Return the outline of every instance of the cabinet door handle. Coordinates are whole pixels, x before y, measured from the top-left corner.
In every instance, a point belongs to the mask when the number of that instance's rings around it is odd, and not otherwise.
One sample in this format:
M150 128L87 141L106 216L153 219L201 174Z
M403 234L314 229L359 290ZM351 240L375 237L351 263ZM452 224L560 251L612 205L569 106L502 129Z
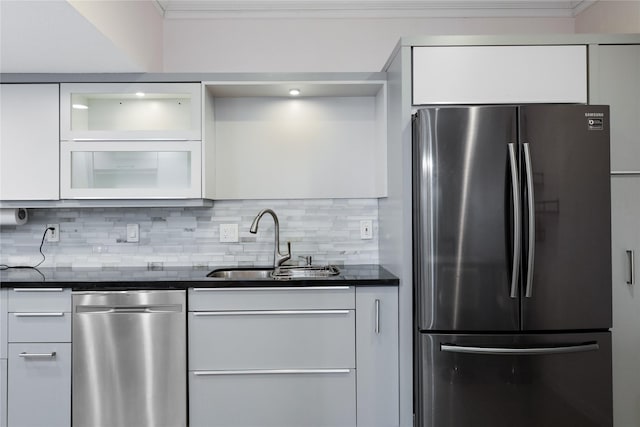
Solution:
M635 251L633 250L626 250L627 258L628 258L629 268L628 272L629 274L628 280L625 282L629 285L634 285L635 283Z
M204 376L227 375L262 375L285 374L335 374L350 373L350 369L263 369L261 370L230 370L208 371L197 371L193 372L195 376Z
M56 356L56 352L54 351L55 352L45 353L31 353L23 352L18 355L19 357L26 358L55 358Z
M350 310L280 310L268 311L262 310L264 311L223 311L201 312L193 312L193 316L225 316L248 315L294 315L335 314L349 314Z
M375 310L376 314L375 325L375 332L376 334L380 334L380 300L376 298L375 303Z
M61 312L17 312L12 314L16 317L63 317L65 313Z

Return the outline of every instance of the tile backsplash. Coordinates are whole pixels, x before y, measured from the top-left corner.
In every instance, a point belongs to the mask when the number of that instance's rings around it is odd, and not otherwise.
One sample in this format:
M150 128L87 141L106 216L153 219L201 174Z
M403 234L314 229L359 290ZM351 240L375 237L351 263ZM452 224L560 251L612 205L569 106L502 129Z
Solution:
M276 212L280 223L280 239L282 251L286 251L286 241L291 241L293 257L312 255L314 263L365 264L378 263L378 199L315 199L311 200L263 200L215 201L212 208L93 208L29 209L29 221L23 226L0 226L0 263L11 265L34 265L42 259L38 250L46 225L54 223L60 225L60 241L56 243L45 242L42 249L47 258L41 267L97 267L142 266L154 267L169 266L199 266L208 267L244 265L270 265L273 261L274 226L271 216L266 215L261 219L257 235L249 233L250 224L260 209L271 208ZM239 224L239 243L223 243L219 242L220 224ZM373 240L360 240L360 220L373 220ZM126 224L139 224L139 243L126 242Z

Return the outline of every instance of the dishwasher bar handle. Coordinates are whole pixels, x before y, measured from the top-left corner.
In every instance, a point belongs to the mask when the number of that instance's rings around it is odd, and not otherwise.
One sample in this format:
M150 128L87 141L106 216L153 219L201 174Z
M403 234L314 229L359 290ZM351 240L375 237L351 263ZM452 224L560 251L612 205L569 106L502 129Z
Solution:
M272 369L274 370L267 369L262 370L231 370L209 371L195 371L193 375L200 376L232 375L260 375L283 374L337 374L350 373L351 369Z
M126 313L179 313L183 311L183 306L179 304L175 304L171 305L147 305L125 306L102 306L78 305L75 309L76 313L96 313L103 314Z
M554 347L536 347L522 348L500 347L487 347L465 346L461 346L450 344L441 344L441 351L447 352L458 353L493 355L538 355L559 354L581 352L592 351L599 350L599 345L595 342L576 345L569 345Z
M349 314L350 310L276 310L268 311L262 310L260 311L222 311L200 312L194 312L193 316L223 316L246 315L302 315L325 314Z

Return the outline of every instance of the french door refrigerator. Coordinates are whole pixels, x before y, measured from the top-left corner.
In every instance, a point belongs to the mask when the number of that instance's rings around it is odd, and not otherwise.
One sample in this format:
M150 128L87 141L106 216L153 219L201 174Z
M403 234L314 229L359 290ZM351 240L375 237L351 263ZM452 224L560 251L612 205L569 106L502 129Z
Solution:
M611 273L609 147L609 112L607 106L563 105L533 105L513 106L446 106L418 109L413 119L413 230L414 252L415 394L416 426L427 427L497 427L612 426L611 342Z

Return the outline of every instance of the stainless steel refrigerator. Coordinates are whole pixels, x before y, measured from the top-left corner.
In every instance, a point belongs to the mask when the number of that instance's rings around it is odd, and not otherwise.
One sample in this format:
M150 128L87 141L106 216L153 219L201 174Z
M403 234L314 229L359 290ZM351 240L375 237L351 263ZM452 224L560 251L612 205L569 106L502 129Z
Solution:
M413 119L413 230L414 252L415 394L416 425L423 427L497 427L612 426L611 339L609 329L612 325L609 148L609 110L607 106L563 105L526 105L518 106L447 106L418 109Z

